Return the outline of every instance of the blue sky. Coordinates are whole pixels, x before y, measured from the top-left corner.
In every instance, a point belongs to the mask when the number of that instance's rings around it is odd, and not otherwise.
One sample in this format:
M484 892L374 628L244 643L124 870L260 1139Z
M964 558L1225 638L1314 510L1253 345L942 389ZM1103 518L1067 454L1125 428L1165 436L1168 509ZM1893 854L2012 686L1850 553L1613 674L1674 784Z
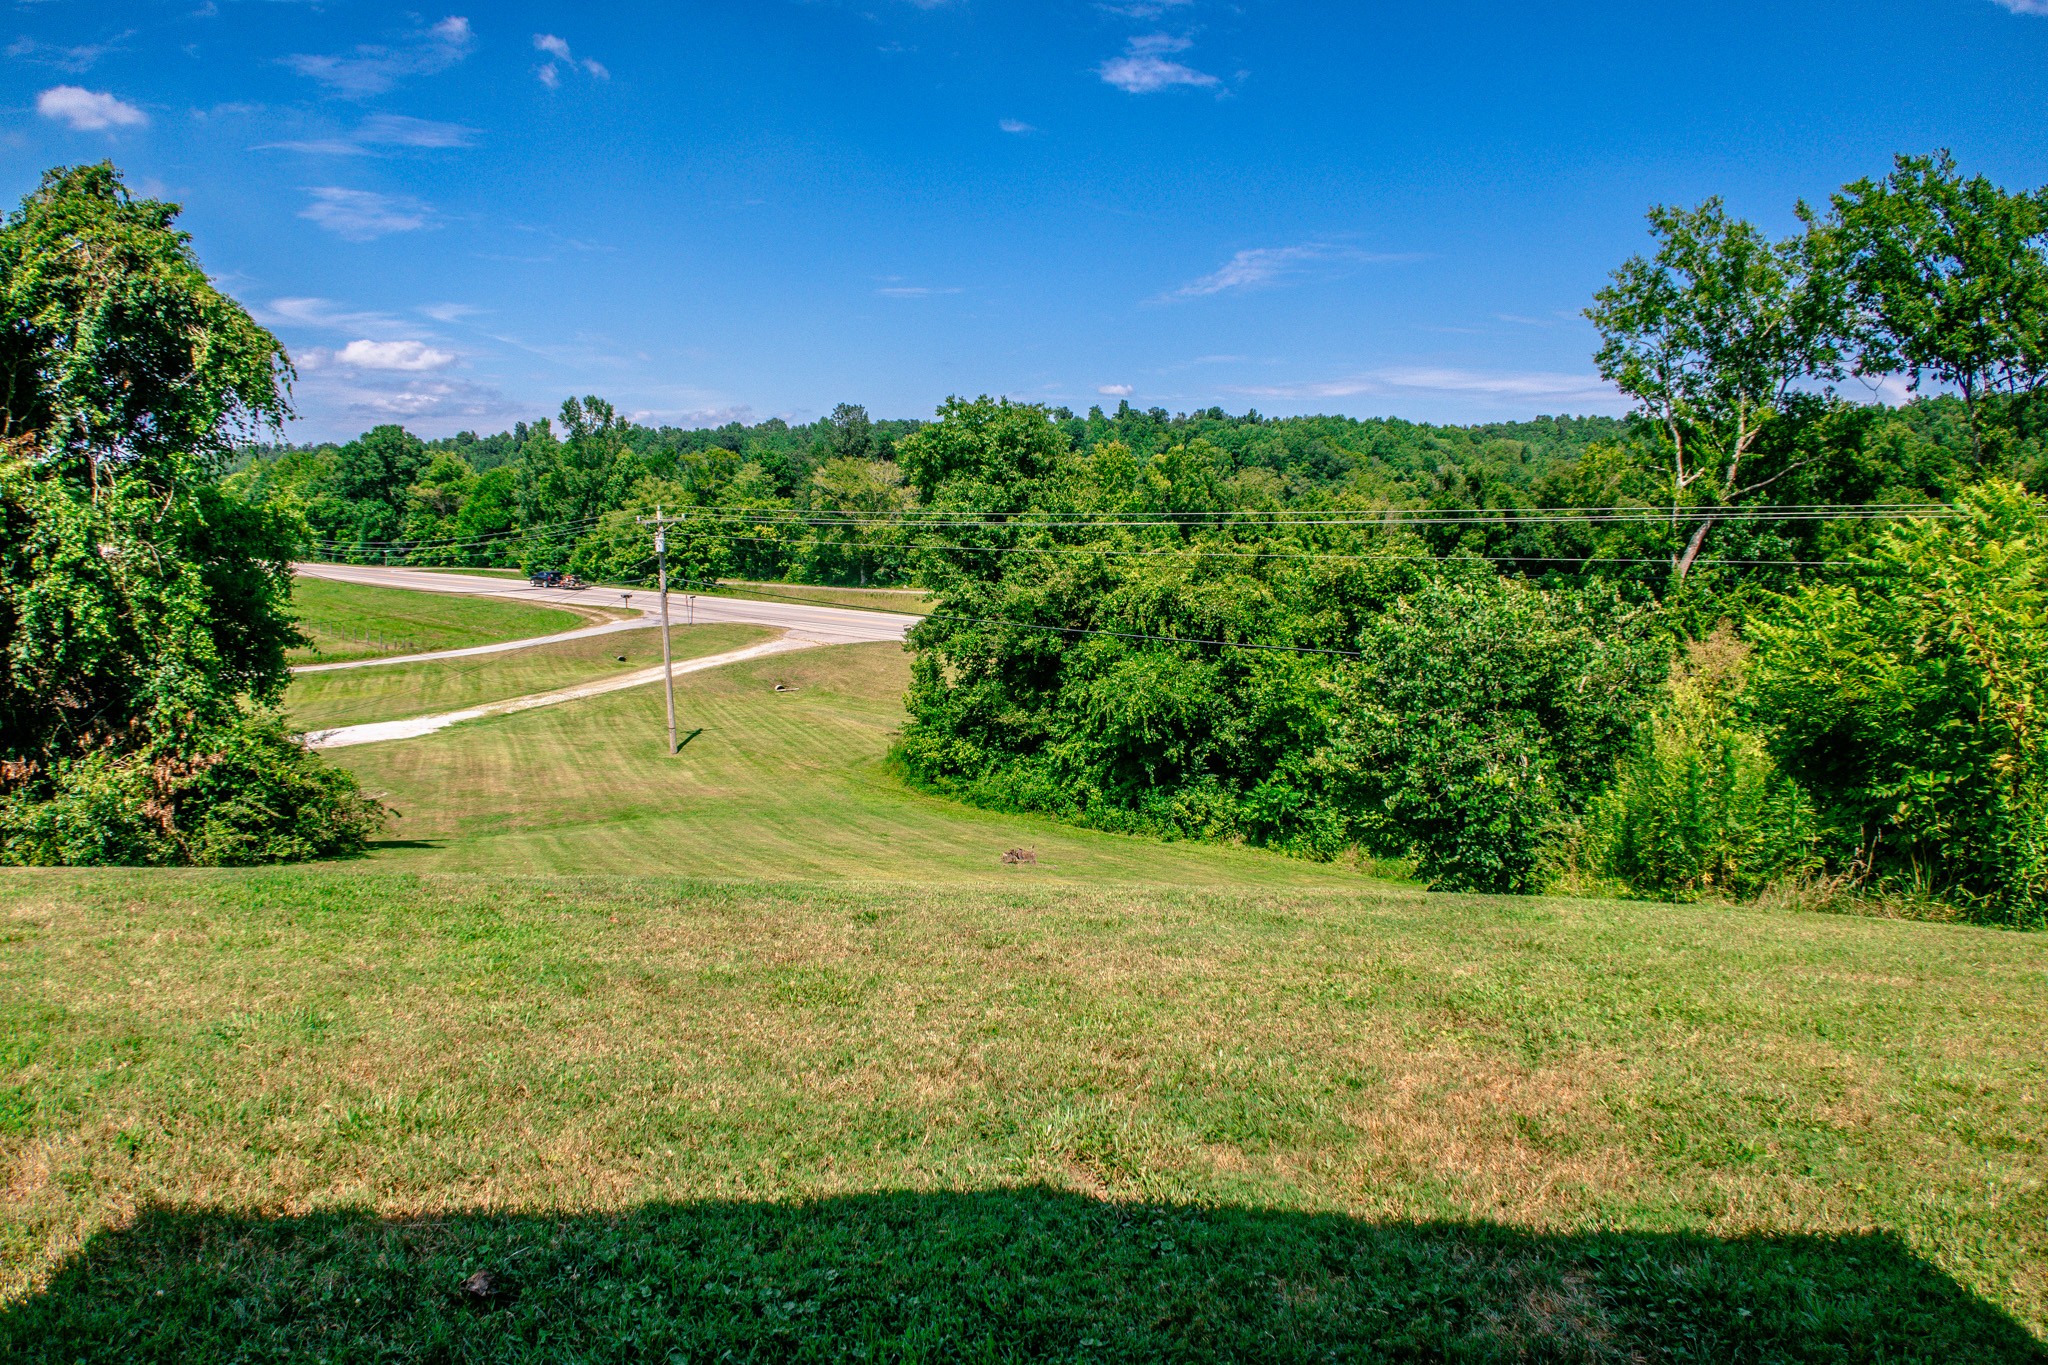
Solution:
M298 439L340 436L392 419L427 434L497 429L587 391L657 424L812 417L850 400L881 416L926 415L947 393L1000 393L1084 409L1092 403L1471 420L1621 408L1593 376L1583 307L1613 265L1643 245L1644 207L1717 195L1774 230L1790 230L1793 201L1886 169L1892 152L1952 147L1962 165L2016 186L2048 182L2048 0L1804 0L1711 4L1293 4L1270 0L753 0L724 4L464 4L414 10L362 0L185 0L165 4L18 0L5 19L5 192L18 198L50 164L113 157L138 188L181 201L205 265L286 341L300 367Z

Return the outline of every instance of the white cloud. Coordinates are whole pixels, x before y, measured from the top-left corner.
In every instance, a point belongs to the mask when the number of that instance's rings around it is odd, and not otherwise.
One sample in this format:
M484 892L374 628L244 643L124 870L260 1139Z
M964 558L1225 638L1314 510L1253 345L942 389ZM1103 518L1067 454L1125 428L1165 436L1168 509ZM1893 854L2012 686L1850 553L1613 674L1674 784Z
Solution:
M279 149L319 155L371 155L376 148L456 149L471 146L477 130L463 125L381 113L368 118L356 130L331 138L261 144L260 149Z
M385 371L418 372L440 369L454 362L456 356L434 348L419 340L378 341L362 339L349 342L334 357L337 362L359 369Z
M954 295L963 292L960 287L938 287L893 285L876 288L875 293L880 296L894 298L919 298L946 295Z
M474 45L474 33L466 17L450 16L417 34L410 42L397 46L362 44L349 55L295 54L282 59L285 65L349 98L384 93L403 77L435 74L461 61Z
M485 311L474 305L450 302L420 307L419 312L434 320L446 324L458 323Z
M430 210L416 200L368 191L329 186L308 188L314 200L298 215L348 240L365 241L393 233L418 230L429 226Z
M2037 15L2048 15L2048 0L1993 0L1998 4L2016 14Z
M1107 384L1097 386L1097 392L1101 395L1120 398L1128 398L1134 391L1133 386L1128 384Z
M1212 87L1221 84L1216 77L1181 64L1152 57L1123 57L1105 62L1097 71L1103 81L1129 93L1152 93L1175 86Z
M596 80L610 80L610 72L605 65L594 59L575 59L568 41L554 34L534 34L533 47L554 59L536 69L536 77L550 89L558 88L561 80L559 64L566 64L572 69L580 69Z
M1010 134L1028 134L1038 131L1034 126L1026 122L1011 118L1006 118L999 121L998 125L1001 131Z
M1364 252L1340 244L1324 242L1315 242L1279 247L1240 250L1219 269L1169 292L1161 301L1193 299L1236 290L1252 289L1286 282L1316 263L1342 264L1385 263L1418 260L1414 254Z
M41 92L36 101L37 112L47 118L66 123L74 130L93 131L119 127L144 127L150 120L141 109L105 92L96 92L74 85L60 85Z
M1127 55L1106 61L1096 70L1103 81L1129 93L1151 93L1177 86L1207 88L1221 85L1217 77L1163 57L1162 53L1185 51L1191 44L1190 40L1163 34L1134 36L1127 42Z
M1621 396L1596 375L1547 372L1484 372L1445 367L1408 366L1383 368L1325 381L1231 388L1231 392L1257 397L1301 399L1428 393L1510 400L1536 400L1617 406Z

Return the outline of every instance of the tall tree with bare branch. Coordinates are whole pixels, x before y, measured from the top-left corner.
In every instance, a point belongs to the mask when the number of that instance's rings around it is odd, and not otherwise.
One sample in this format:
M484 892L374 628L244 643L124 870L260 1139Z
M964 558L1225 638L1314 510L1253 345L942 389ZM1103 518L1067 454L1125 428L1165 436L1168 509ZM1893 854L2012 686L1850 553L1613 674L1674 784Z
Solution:
M1603 338L1595 359L1603 376L1636 401L1666 447L1673 533L1684 541L1673 557L1675 576L1683 582L1712 527L1799 467L1795 460L1762 471L1752 466L1760 440L1806 381L1841 377L1843 289L1837 276L1822 268L1810 234L1773 243L1752 224L1730 216L1717 198L1691 209L1656 207L1648 215L1657 252L1625 261L1586 313Z

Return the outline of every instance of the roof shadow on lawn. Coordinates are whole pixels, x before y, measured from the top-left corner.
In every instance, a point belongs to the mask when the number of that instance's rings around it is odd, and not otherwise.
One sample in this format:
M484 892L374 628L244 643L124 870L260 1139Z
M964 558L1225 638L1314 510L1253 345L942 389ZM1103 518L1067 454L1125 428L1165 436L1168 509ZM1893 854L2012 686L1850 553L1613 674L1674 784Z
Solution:
M1306 1360L2045 1361L2048 1351L2013 1319L1952 1281L1889 1235L1713 1237L1685 1234L1538 1235L1489 1224L1367 1223L1339 1216L1106 1202L1042 1188L970 1193L891 1193L790 1204L696 1203L567 1216L458 1214L412 1223L350 1212L275 1219L178 1210L148 1211L131 1228L98 1236L37 1295L0 1316L0 1357L10 1361L493 1360Z

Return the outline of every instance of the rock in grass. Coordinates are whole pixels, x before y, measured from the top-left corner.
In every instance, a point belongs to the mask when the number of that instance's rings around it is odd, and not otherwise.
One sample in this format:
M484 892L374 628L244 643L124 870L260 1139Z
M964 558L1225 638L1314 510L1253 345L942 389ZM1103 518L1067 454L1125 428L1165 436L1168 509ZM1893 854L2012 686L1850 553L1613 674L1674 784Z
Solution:
M460 1287L461 1296L472 1304L489 1307L510 1301L516 1294L516 1290L506 1278L487 1270L479 1270L463 1281Z

